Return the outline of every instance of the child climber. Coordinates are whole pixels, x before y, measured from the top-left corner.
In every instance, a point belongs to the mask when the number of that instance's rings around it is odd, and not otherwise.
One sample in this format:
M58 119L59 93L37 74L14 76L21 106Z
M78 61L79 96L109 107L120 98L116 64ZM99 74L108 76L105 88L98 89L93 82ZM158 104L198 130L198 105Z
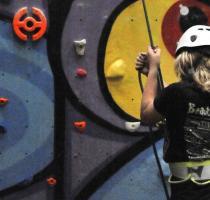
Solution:
M153 48L149 47L147 53L140 53L137 59L136 68L142 73L147 74L148 78L143 93L141 109L141 117L142 121L148 124L153 124L165 118L166 122L167 135L165 139L164 152L164 159L169 165L171 173L169 180L171 187L171 200L210 200L210 26L197 25L190 28L184 33L180 39L176 50L175 71L181 81L172 84L163 89L160 94L156 94L158 85L157 80L158 67L160 64L160 54L161 52L159 48Z

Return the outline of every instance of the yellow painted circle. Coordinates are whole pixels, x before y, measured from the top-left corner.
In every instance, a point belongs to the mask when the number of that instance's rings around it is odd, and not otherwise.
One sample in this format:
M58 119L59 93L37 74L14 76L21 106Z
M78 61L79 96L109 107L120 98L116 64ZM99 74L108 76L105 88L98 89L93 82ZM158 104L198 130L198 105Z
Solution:
M137 56L140 51L146 51L149 44L149 40L145 20L143 9L141 1L137 1L130 5L119 14L114 23L108 39L105 56L104 71L106 78L108 88L111 95L116 104L126 113L138 119L140 118L140 106L142 95L139 87L137 71L135 69L135 61ZM161 62L161 69L164 81L170 83L177 81L174 71L174 58L170 55L163 42L161 31L162 22L166 12L176 1L174 0L163 0L159 1L155 0L147 1L147 7L154 43L160 47L162 51Z

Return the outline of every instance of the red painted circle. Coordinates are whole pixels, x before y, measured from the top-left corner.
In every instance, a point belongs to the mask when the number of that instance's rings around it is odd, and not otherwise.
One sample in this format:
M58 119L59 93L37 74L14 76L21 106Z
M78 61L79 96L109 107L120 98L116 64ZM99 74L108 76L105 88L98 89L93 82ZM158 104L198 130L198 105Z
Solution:
M162 37L165 45L168 50L173 57L175 55L176 45L178 41L182 34L182 30L181 30L179 22L180 12L180 7L179 7L181 4L185 6L192 7L190 6L197 7L202 10L202 11L210 20L210 15L209 8L210 7L205 4L196 0L179 0L170 7L168 11L167 11L163 20L162 27Z

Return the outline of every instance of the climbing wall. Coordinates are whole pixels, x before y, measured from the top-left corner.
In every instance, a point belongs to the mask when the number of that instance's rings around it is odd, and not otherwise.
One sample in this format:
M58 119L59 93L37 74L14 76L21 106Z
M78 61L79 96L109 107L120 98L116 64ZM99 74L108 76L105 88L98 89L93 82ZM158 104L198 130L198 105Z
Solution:
M1 1L0 4L0 69L0 129L0 190L0 198L10 195L14 192L12 199L18 199L21 195L14 193L19 189L33 184L45 176L41 175L51 164L54 158L54 88L54 83L52 71L48 61L46 37L45 36L47 30L48 18L47 1L35 1ZM45 190L37 186L38 189L33 188L34 191ZM48 186L46 180L44 185ZM37 199L40 199L37 193ZM33 196L29 193L30 189L27 194Z
M132 0L51 0L47 1L31 0L1 0L0 5L0 136L0 200L28 200L37 199L41 200L98 199L109 200L120 199L124 200L131 199L157 200L165 198L153 154L150 148L152 142L148 136L148 128L141 122L140 105L142 95L139 86L137 73L135 69L135 60L139 51L146 51L149 41L142 4L142 1ZM174 53L177 41L181 34L193 24L209 24L210 0L147 0L146 3L154 41L162 50L161 70L165 81L169 83L177 81L173 68ZM160 140L163 134L162 129L154 128L154 141ZM161 159L165 176L169 174L167 167ZM158 151L161 157L162 143L158 143ZM143 76L143 83L147 80Z
M89 1L75 0L71 2L66 10L66 17L62 25L62 30L60 46L61 50L58 56L60 60L62 71L67 87L66 120L66 153L67 159L65 163L66 184L65 189L66 198L79 199L86 199L90 197L98 187L129 160L139 153L151 143L145 135L149 130L138 121L141 119L139 109L141 101L141 93L139 87L138 78L135 68L135 60L139 51L146 51L149 41L144 14L141 1L125 1L119 0L111 1ZM162 50L161 70L165 81L169 83L177 81L173 68L174 52L177 42L183 31L187 29L190 24L192 25L196 23L208 24L209 12L209 1L185 0L155 1L146 1L154 41ZM135 196L137 200L141 194L145 190L139 191ZM115 194L115 199L122 199L122 195ZM134 168L142 168L140 166L133 164ZM197 15L197 23L192 17ZM142 180L147 177L137 177ZM153 188L155 192L158 188Z

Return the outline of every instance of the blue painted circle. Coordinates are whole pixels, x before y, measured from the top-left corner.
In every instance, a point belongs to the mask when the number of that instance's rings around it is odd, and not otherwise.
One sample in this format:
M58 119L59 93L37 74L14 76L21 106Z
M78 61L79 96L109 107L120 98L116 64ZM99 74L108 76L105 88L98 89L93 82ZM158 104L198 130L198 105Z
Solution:
M28 118L29 118L25 104L27 102L24 102L16 95L10 91L6 90L7 89L0 88L0 97L5 97L9 99L9 103L8 104L4 106L0 106L0 125L5 127L6 131L6 133L2 135L0 135L0 152L2 152L6 150L10 147L14 145L19 142L19 141L27 131L28 126L29 122Z

